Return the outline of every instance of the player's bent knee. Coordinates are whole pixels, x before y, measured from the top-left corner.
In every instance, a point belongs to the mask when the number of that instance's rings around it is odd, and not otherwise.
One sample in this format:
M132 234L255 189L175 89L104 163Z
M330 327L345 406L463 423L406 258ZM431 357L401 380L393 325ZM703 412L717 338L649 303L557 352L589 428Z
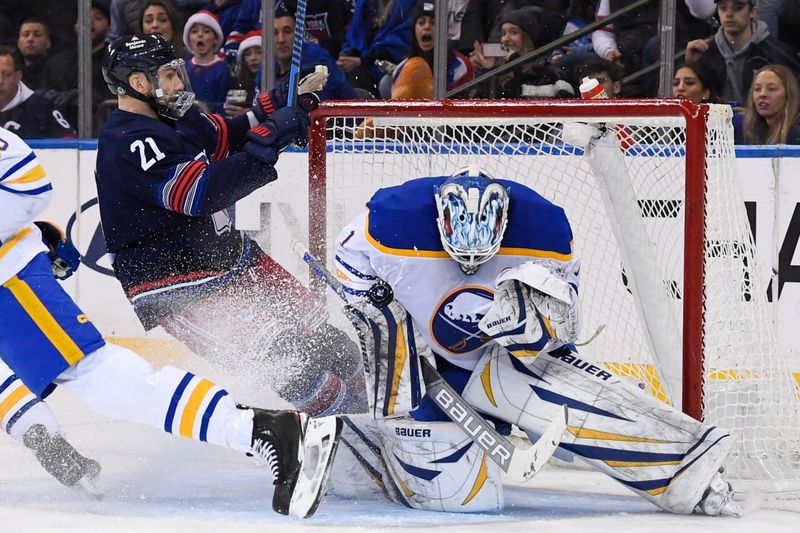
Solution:
M470 440L454 422L419 422L407 417L394 417L378 420L377 425L380 431L386 465L394 487L390 492L395 499L417 509L453 512L482 512L500 510L504 505L500 469Z

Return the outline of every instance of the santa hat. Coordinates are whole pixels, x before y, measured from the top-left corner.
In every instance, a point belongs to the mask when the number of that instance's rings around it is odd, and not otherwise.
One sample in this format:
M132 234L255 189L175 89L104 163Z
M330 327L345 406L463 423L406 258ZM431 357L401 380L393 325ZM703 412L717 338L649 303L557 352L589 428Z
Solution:
M244 38L241 42L238 49L237 56L237 61L240 65L243 62L244 58L245 51L249 48L257 46L262 46L261 33L261 29L257 30L253 30L247 33Z
M187 50L192 50L189 41L189 36L192 26L196 24L202 24L212 29L217 37L217 47L215 52L219 50L224 43L224 39L218 16L206 10L201 10L189 17L184 27L183 34L183 42Z

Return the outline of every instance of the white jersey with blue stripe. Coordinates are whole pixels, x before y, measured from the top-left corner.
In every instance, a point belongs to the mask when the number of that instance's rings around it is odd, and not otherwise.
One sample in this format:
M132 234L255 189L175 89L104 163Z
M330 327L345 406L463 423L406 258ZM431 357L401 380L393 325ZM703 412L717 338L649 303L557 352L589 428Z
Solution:
M37 254L48 250L42 241L40 230L32 222L49 204L52 194L52 184L31 148L15 134L4 128L0 128L0 284L4 283L22 269Z
M490 339L479 330L478 324L493 300L497 276L505 269L533 259L545 259L567 263L572 261L572 234L564 211L523 185L500 180L509 190L509 222L500 251L471 275L464 274L457 263L443 250L436 224L437 215L432 188L446 177L414 179L399 186L379 190L367 205L368 209L353 220L341 231L336 243L336 273L351 301L364 298L370 286L380 277L393 288L395 298L410 313L417 328L433 351L459 367L473 369Z

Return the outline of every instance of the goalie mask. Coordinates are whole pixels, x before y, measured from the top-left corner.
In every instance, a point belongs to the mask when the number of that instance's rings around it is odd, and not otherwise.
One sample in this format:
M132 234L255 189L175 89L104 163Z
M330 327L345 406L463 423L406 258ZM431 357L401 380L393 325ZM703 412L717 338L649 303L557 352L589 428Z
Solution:
M463 272L470 274L476 272L479 266L493 257L498 252L507 225L508 191L503 185L492 179L486 172L474 167L467 167L446 180L434 190L438 213L437 225L445 251L459 264Z
M189 80L184 61L178 57L172 44L160 35L129 35L117 39L109 45L105 57L102 72L109 89L116 95L127 95L148 103L159 115L175 120L179 119L193 104L195 96ZM129 82L131 75L138 72L144 74L152 87L150 94L145 95L132 88Z

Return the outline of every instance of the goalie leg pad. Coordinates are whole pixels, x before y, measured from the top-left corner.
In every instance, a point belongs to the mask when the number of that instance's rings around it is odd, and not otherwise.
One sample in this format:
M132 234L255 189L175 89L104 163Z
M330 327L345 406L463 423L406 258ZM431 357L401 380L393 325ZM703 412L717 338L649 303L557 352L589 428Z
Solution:
M365 300L344 307L344 311L358 333L360 348L363 357L369 408L369 412L376 418L406 413L418 406L425 392L418 357L425 357L433 363L433 355L414 325L409 314L398 302L394 301L379 309Z
M393 499L387 491L384 465L379 432L375 420L367 414L340 416L344 424L340 440L340 444L331 475L330 492L339 496L362 499Z
M541 433L565 403L569 408L569 423L560 447L573 453L664 510L680 514L691 513L726 457L733 440L726 431L699 422L651 396L632 384L583 359L575 352L563 347L551 352L544 352L528 364L524 364L498 346L481 359L463 393L464 398L478 409L513 423L524 430Z
M452 422L419 422L407 417L391 417L377 421L388 476L392 479L401 492L400 496L408 506L417 509L452 512L484 512L500 510L504 504L499 467L477 446L464 433L459 426Z
M500 470L463 432L457 425L451 422L419 422L407 417L392 417L376 420L367 415L342 416L345 424L330 486L335 494L363 498L380 494L397 503L415 509L454 512L483 512L499 510L504 506Z

